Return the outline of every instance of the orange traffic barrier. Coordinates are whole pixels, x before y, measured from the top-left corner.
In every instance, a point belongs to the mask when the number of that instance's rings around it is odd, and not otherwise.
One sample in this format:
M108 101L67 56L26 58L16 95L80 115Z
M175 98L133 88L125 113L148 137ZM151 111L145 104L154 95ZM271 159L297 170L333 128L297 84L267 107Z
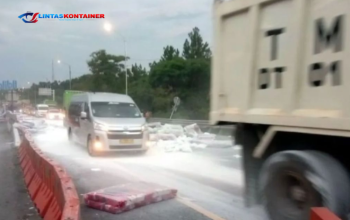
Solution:
M342 220L338 217L328 209L323 207L319 207L321 208L312 208L311 211L311 219L309 220Z
M19 160L23 173L25 182L30 196L42 218L45 220L80 220L80 204L78 194L71 178L61 166L45 156L43 152L36 146L30 134L26 130L22 129L23 139L19 148Z

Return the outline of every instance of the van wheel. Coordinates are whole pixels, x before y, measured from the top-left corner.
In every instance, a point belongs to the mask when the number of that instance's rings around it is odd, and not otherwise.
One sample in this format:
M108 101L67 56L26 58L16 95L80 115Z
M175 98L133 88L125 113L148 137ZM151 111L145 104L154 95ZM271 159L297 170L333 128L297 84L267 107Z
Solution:
M93 148L93 141L92 141L90 136L89 135L87 142L87 148L89 155L93 157L97 156L96 153Z
M345 217L349 211L350 203L350 183L348 174L342 165L335 159L324 153L316 151L284 151L273 155L264 163L260 178L260 184L261 190L264 196L265 203L265 207L272 220L294 220L296 219L305 220L309 219L311 207L326 207L336 214L340 217Z

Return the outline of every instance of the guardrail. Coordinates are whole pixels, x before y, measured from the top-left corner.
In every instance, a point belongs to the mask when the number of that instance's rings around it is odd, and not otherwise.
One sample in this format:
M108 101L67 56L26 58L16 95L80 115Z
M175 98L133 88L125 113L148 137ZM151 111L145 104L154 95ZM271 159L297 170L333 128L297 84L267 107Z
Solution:
M195 120L177 119L157 118L150 118L149 123L156 123L158 122L162 124L175 124L185 126L193 124L197 124L201 129L204 132L212 133L221 136L232 136L234 132L235 126L231 125L223 125L225 126L219 125L210 125L208 120Z
M202 126L210 126L208 120L195 120L177 119L159 118L150 118L150 122L159 122L163 124L179 124L184 126L192 124L196 124L201 127Z

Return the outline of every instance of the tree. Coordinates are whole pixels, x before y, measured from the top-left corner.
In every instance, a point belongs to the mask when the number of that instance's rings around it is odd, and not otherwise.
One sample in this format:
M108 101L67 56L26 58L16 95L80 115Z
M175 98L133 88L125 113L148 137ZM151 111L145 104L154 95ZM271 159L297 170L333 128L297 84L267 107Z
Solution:
M154 89L155 88L161 87L170 92L181 92L182 89L187 89L189 78L186 71L186 61L182 58L177 58L167 61L161 61L156 64L150 71L150 83Z
M180 53L178 49L176 49L172 46L167 46L163 48L163 54L160 60L161 61L169 61L173 59L178 58L180 57Z
M208 119L209 105L210 65L211 52L208 43L204 42L202 37L198 28L194 28L189 34L183 45L182 57L178 48L168 45L163 48L163 53L158 60L149 64L149 71L145 68L138 64L134 64L127 70L128 82L128 93L135 101L141 110L146 111L152 111L154 117L169 117L171 112L174 97L179 96L181 100L181 104L173 117L175 118L202 119ZM124 56L109 54L104 50L100 50L92 53L87 62L90 72L80 77L72 79L72 89L83 91L100 91L120 93L124 94L125 90L125 75ZM38 87L52 87L56 93L56 99L61 106L64 91L69 89L69 79L62 82L53 82L51 85L47 82L41 82L32 86L30 93L31 100L36 99L39 104L42 98L34 96Z
M121 80L117 80L118 77L121 78L121 74L125 68L122 63L125 59L125 56L118 56L110 54L107 54L105 50L98 50L100 51L93 52L90 56L90 60L86 61L93 76L93 89L96 91L104 91L113 92L120 91L121 83ZM115 86L119 84L120 86Z
M131 69L128 69L128 78L129 76L128 81L130 82L135 81L146 76L148 75L146 74L148 74L146 69L142 67L142 65L133 64L131 67Z
M200 58L209 59L211 56L211 51L207 42L203 43L203 39L201 35L200 36L200 31L196 26L188 35L189 39L186 39L185 43L184 43L182 56L186 59L196 59Z

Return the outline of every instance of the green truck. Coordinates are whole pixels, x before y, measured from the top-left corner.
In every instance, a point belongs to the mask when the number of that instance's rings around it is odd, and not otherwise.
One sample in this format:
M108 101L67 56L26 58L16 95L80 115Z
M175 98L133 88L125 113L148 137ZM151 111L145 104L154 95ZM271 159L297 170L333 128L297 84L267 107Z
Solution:
M82 91L68 90L67 89L64 93L63 98L63 106L65 113L66 116L64 120L63 119L63 123L65 127L67 126L68 110L71 100L72 96L76 94L82 93Z
M75 94L82 93L82 91L67 90L64 92L63 101L63 106L65 111L67 111L69 107L69 105L71 101L71 97Z

